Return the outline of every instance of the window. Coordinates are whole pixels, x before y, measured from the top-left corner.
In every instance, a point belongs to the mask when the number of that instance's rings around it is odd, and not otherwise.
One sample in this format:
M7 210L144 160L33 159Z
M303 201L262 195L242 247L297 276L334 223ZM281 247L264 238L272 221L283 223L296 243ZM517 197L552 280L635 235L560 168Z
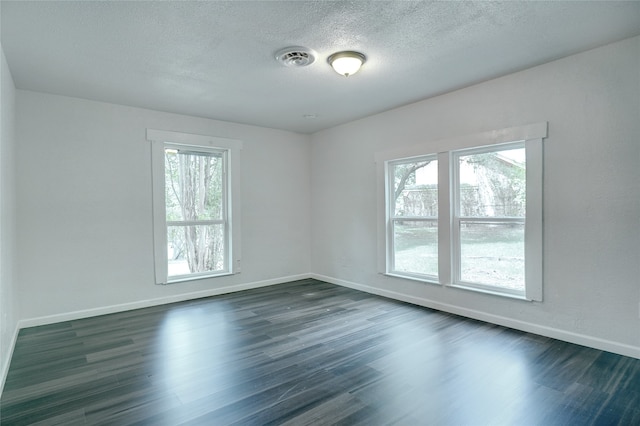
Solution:
M524 251L526 210L526 154L523 142L513 144L492 146L453 152L454 184L453 234L454 238L454 283L461 285L502 292L517 295L525 295Z
M239 273L239 207L237 201L239 188L232 174L239 162L240 141L155 130L147 130L147 136L152 142L154 223L154 249L156 282L160 284Z
M228 273L228 227L227 213L226 162L227 152L218 150L206 150L202 148L173 145L165 145L165 200L168 252L168 278L195 274Z
M391 247L390 258L390 270L395 273L422 276L428 279L438 279L438 210L437 161L436 156L424 156L407 160L394 161L389 163L388 186L390 190L389 197L389 216L390 220L389 237Z
M531 300L542 300L542 139L546 137L547 123L540 123L405 148L376 154L378 169L378 182L382 182L379 203L381 209L379 233L380 273L454 287Z

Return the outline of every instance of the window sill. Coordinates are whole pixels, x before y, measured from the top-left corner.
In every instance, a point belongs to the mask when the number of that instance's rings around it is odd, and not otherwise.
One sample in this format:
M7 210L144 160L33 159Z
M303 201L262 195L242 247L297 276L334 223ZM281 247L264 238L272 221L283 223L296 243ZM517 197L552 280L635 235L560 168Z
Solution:
M504 292L498 290L494 290L461 284L452 284L448 287L454 288L476 292L486 294L518 300L527 301L533 301L527 298L523 293L523 295Z
M197 280L211 278L215 278L233 275L235 274L231 272L220 272L222 273L202 274L185 275L177 276L168 279L166 283L162 283L162 285L167 285Z
M533 300L523 295L508 293L497 290L493 290L486 288L475 287L473 286L461 284L452 284L444 285L434 279L430 279L423 276L389 272L381 273L381 275L421 282L429 284L436 285L470 291L517 300L532 302Z
M435 279L431 279L427 277L418 275L408 274L395 273L391 272L387 272L382 274L390 277L406 279L436 285L442 285Z

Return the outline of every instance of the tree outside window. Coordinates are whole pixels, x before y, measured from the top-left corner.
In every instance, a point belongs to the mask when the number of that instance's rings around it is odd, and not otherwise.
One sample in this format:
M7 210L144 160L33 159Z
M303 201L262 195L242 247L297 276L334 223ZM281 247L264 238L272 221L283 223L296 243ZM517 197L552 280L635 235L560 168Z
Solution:
M165 151L165 193L168 252L168 276L175 276L225 270L226 214L224 165L225 157L223 152L196 151L167 147Z

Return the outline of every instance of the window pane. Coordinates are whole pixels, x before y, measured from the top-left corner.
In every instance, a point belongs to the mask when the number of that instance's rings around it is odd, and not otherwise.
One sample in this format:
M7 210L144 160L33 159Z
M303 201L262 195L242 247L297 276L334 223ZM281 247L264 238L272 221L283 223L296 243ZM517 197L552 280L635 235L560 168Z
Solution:
M438 172L437 167L437 160L433 159L427 159L408 163L394 164L391 168L394 178L394 190L390 197L393 201L394 211L394 216L411 216L438 217L438 204L437 181Z
M215 224L213 225L181 226L168 226L168 275L173 276L204 272L225 271L224 229L224 224Z
M524 291L524 224L509 223L493 224L465 222L463 221L460 226L461 256L461 281L481 284L520 291Z
M166 217L167 221L183 221L222 219L223 205L223 180L222 155L217 153L186 153L172 149L165 149L165 179Z
M400 272L406 272L436 276L438 275L438 235L437 220L431 221L393 221L394 229L394 270Z
M461 217L525 217L526 186L525 148L517 148L463 156L459 156L459 211Z

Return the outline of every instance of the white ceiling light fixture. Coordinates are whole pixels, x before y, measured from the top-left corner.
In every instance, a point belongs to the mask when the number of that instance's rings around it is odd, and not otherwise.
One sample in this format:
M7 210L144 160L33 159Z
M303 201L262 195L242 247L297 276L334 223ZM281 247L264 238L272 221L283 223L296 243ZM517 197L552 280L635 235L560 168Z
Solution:
M337 52L329 56L327 60L328 62L337 73L347 77L354 74L359 71L360 67L366 62L366 58L364 54L353 51L344 51L340 52Z

